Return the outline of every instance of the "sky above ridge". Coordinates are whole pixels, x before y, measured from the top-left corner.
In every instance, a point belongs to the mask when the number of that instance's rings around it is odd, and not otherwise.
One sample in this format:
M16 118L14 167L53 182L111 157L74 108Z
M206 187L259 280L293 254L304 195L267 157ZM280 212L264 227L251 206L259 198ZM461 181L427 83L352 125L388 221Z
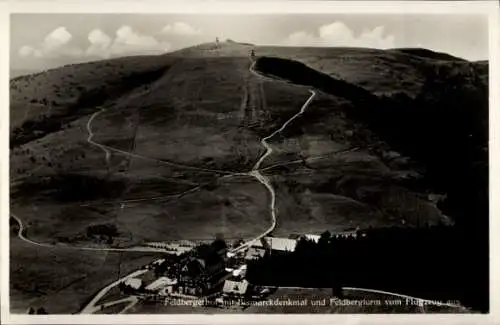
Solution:
M364 14L307 14L253 15L155 14L12 14L11 19L11 32L10 57L11 69L41 70L67 64L131 55L160 54L204 42L214 41L216 37L261 45L348 47L363 47L384 49L402 47L421 47L450 54L470 60L488 60L488 19L485 15L429 14L398 15Z

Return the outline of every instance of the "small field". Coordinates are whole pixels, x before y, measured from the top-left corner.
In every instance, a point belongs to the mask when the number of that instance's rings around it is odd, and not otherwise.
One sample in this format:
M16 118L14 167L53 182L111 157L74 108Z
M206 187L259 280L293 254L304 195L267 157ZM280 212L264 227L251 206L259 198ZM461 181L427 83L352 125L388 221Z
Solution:
M449 222L444 215L425 197L407 188L403 183L402 173L390 169L376 157L365 152L329 156L303 164L297 164L278 169L270 176L275 187L277 199L278 223L274 235L283 235L308 232L320 233L326 230L333 231L340 231L350 228L380 227L405 223L417 226Z
M37 308L43 306L49 314L68 314L78 312L89 299L103 287L124 275L159 257L157 254L127 252L123 253L94 251L88 252L67 248L57 248L36 247L11 237L10 246L10 281L11 313L25 313L30 306Z
M143 240L160 241L182 239L195 241L200 240L214 239L218 233L226 238L243 238L252 237L260 233L270 225L271 221L268 209L268 192L262 184L250 177L232 177L234 178L221 179L211 188L198 191L178 199L147 203L143 202L128 205L121 213L119 222L129 229L132 235Z

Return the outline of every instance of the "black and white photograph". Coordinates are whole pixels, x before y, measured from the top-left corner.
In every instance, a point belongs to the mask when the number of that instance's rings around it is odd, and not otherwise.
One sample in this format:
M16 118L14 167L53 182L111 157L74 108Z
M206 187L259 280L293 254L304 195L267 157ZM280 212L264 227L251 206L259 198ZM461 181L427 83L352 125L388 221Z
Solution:
M292 314L487 314L491 312L489 147L491 18L488 12L436 13L386 13L340 12L200 13L159 12L133 13L67 12L11 13L9 25L9 174L8 287L9 311L11 315Z

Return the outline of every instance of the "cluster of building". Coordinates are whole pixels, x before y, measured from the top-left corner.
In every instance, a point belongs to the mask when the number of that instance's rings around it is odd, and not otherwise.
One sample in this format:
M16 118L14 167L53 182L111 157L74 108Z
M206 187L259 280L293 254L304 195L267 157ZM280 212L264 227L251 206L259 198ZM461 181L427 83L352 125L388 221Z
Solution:
M223 241L215 241L210 244L202 244L194 247L184 246L179 246L180 250L170 253L171 258L161 259L156 261L144 267L151 271L155 276L155 280L147 284L140 279L136 278L127 279L124 284L135 290L141 291L137 294L144 296L153 295L169 296L167 295L192 296L202 296L211 293L215 287L223 285L224 278L228 276L225 270L225 256L228 248ZM155 243L155 247L161 245Z
M229 248L223 240L216 240L209 244L201 244L194 247L186 244L178 244L182 249L182 253L171 253L172 258L160 259L146 266L154 275L154 281L146 284L141 279L135 278L128 279L123 283L145 299L153 299L163 301L172 297L192 299L204 297L215 297L216 303L222 303L226 300L249 298L257 299L270 291L265 288L257 288L246 280L247 265L249 261L262 258L268 254L279 254L285 252L293 252L302 237L316 242L320 239L319 235L293 235L288 238L272 237L265 237L252 243L249 248L236 252ZM340 235L355 236L354 232L346 232ZM154 245L160 247L162 243L154 243Z
M194 242L190 241L180 241L178 242L150 242L145 244L146 247L160 249L170 254L180 255L184 253L188 252L195 248L198 245Z

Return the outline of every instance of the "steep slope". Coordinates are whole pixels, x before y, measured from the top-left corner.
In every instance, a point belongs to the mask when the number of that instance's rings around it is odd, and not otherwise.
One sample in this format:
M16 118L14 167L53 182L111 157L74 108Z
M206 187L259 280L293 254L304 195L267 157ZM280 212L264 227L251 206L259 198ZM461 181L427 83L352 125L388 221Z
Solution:
M450 73L445 63L391 51L341 48L336 49L260 47L228 41L219 46L209 43L157 57L133 57L65 67L37 75L11 80L13 126L21 114L17 110L31 100L25 93L41 96L42 109L26 115L20 127L14 127L11 142L13 198L20 203L38 202L58 211L68 204L81 204L90 201L116 202L139 199L152 202L152 213L156 215L155 198L166 200L200 185L217 183L216 178L226 173L247 171L264 151L259 141L296 113L307 97L307 88L295 85L311 86L321 91L303 117L292 123L271 142L277 149L263 164L277 183L283 211L303 211L299 213L286 213L277 231L284 233L301 230L303 220L308 220L310 231L317 232L329 227L340 228L408 222L413 225L448 221L425 196L434 190L418 180L426 164L416 164L396 153L408 148L409 138L396 144L383 130L413 130L406 135L420 134L407 124L400 128L395 121L414 109L398 110L399 100L411 101L411 97L427 93L426 82L439 73L445 76ZM259 56L268 53L279 54L280 58L260 57L255 68L270 78L259 77L249 70L251 63L246 55L254 48ZM402 88L410 97L386 97L379 99L374 90L389 94L402 93ZM103 218L116 218L116 205L100 211ZM110 155L89 142L89 128L93 133L91 141L114 149ZM67 100L55 106L49 103L58 93ZM66 185L71 180L81 182L74 193ZM121 212L125 226L134 215ZM421 113L417 107L413 114L405 121L411 121ZM305 192L309 192L309 204L300 198ZM315 180L315 184L301 185L306 179ZM286 174L299 166L298 175ZM63 189L64 199L53 189ZM330 207L313 212L314 206ZM292 83L273 80L277 76ZM296 61L286 61L285 57L294 57ZM352 203L362 208L350 209ZM348 216L345 211L354 211L354 215ZM111 187L115 191L99 191ZM459 67L471 65L459 62ZM389 73L382 77L378 71ZM403 74L407 80L398 80ZM413 87L407 87L411 78Z
M105 61L71 65L31 75L21 76L10 80L11 114L11 147L15 147L52 132L59 130L61 126L96 111L94 107L111 102L139 88L143 89L162 75L175 59L158 57L153 58L143 57L134 57ZM59 125L54 125L54 119L60 121Z

